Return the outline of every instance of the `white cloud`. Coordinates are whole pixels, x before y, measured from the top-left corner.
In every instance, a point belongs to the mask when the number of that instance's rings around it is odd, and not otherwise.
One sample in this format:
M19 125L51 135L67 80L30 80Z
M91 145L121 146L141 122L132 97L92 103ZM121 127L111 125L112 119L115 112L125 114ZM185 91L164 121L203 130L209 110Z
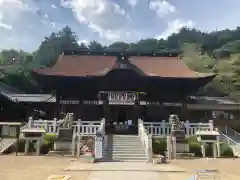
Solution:
M166 38L174 33L178 33L181 28L186 27L192 28L195 24L193 21L189 20L185 21L180 19L176 19L176 20L168 22L168 26L166 30L159 36L155 37L158 39L166 39Z
M53 28L56 28L56 23L54 22L49 23L51 24Z
M89 45L90 41L85 39L77 41L79 45L82 43L86 45Z
M48 17L48 14L44 14L44 18L48 19L49 15Z
M0 11L0 27L7 29L10 29L8 30L12 29L12 25L7 24L3 22L4 17L2 13Z
M21 12L25 11L36 12L36 10L32 7L30 7L31 4L34 5L34 2L31 0L24 0L26 1L20 0L0 0L0 27L2 27L6 29L12 29L13 27L9 23L10 21L12 25L15 20L16 21L19 20L20 14Z
M133 7L134 7L138 4L138 0L125 0L127 1L127 5L128 4Z
M150 0L149 7L150 9L156 11L156 12L158 16L159 17L163 17L171 13L177 12L176 11L176 7L172 5L168 2L165 0L152 0L151 2Z
M12 29L12 25L10 25L0 22L0 27L10 30Z
M53 4L50 6L55 9L57 8L57 6Z
M72 10L75 14L77 19L80 23L85 24L91 29L95 32L97 32L100 36L102 38L109 40L116 40L120 39L124 34L125 36L126 29L126 25L130 18L126 11L117 4L112 1L100 0L71 0L65 1L67 0L61 0L62 4L64 7L68 7L72 9Z

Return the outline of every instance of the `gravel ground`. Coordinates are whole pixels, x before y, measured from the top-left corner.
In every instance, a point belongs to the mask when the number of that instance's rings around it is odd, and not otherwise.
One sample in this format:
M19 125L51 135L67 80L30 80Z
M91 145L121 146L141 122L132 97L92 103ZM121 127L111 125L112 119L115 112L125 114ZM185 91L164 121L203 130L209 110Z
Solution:
M205 159L185 160L178 160L172 161L172 163L186 169L186 170L190 172L194 172L197 170L216 169L220 172L219 175L220 173L221 180L239 180L240 174L240 158L238 159L228 159L220 158L218 159Z
M19 156L17 157L13 155L0 155L0 180L16 180L14 179L22 180L46 180L48 176L56 174L57 175L70 175L72 178L72 180L84 180L88 178L92 179L89 171L64 171L65 168L67 168L73 159L59 157L29 156ZM239 180L240 174L240 159L211 159L207 160L199 159L194 160L175 160L170 163L172 164L183 168L188 171L185 173L159 173L159 180L187 180L194 175L195 170L210 169L216 169L220 171L221 180ZM95 176L94 180L98 179ZM99 176L99 180L103 180L100 178ZM124 177L122 179L127 179ZM121 179L120 176L118 179Z
M17 157L13 155L1 155L0 158L0 179L3 180L46 180L48 176L53 175L69 175L71 176L73 180L75 179L80 180L84 180L89 176L90 172L86 171L82 172L64 172L64 169L68 166L71 161L72 160L68 158L50 157L38 156L40 157L34 156L17 156Z

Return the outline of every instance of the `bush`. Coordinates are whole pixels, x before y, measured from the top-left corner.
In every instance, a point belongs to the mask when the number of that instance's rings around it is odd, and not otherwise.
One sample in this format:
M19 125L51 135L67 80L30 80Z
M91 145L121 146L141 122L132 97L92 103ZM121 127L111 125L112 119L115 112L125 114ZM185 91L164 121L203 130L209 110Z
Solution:
M229 147L226 143L222 143L220 146L221 150L221 156L226 157L234 157L233 150L232 151L231 147Z
M53 142L57 139L57 135L53 133L46 133L44 136L44 140L49 142Z
M201 148L201 144L198 142L197 137L198 136L192 136L188 138L187 139L189 146L190 153L194 153L195 156L198 157L202 156Z
M164 153L167 149L167 145L166 140L165 138L154 138L152 139L152 143L153 153L156 154L164 154Z
M57 138L57 135L52 133L46 133L44 136L40 151L42 154L46 154L51 150L52 150L54 142Z
M198 141L196 136L192 136L188 138L188 142L190 150L190 152L196 154L194 155L198 157L202 156L201 148L201 144ZM233 153L232 149L227 145L229 144L223 143L220 144L221 156L228 157L232 157L234 156ZM206 156L213 156L213 153L212 144L207 144L206 149Z
M19 141L18 147L18 152L24 153L25 151L25 140L21 139ZM5 153L9 153L16 152L17 150L17 144L16 144L12 146L11 146L7 152ZM35 151L34 144L35 143L30 142L29 147L29 151L27 152L31 152L30 153Z

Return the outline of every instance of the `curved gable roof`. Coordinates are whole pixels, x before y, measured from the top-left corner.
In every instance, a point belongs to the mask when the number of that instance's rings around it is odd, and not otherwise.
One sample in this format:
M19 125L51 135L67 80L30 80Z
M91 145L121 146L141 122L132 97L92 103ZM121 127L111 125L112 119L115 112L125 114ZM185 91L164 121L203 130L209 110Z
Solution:
M217 74L212 74L200 73L190 70L181 60L176 57L160 57L138 56L134 56L129 58L129 62L121 62L116 60L116 56L107 56L101 55L103 56L89 55L61 55L54 66L50 68L36 69L33 71L39 74L55 76L70 76L74 77L89 76L103 76L112 70L116 69L120 69L124 68L136 70L136 72L141 72L142 75L151 76L161 77L182 78L194 78L214 76Z

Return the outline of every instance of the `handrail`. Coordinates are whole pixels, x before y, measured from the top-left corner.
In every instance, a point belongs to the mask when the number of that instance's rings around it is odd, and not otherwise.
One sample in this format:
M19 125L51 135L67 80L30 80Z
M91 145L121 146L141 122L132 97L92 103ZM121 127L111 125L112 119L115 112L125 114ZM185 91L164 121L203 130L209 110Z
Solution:
M102 154L103 150L103 143L105 132L105 118L102 118L99 130L97 131L95 136L94 151L95 159L99 159L103 158Z
M237 155L238 157L240 154L240 144L234 140L232 139L228 136L221 132L219 132L220 134L220 140L228 144L232 149L235 156Z
M232 128L226 125L224 126L226 134L228 134L228 132L232 132L233 133L235 137L239 137L240 140L240 133L236 131Z
M145 149L146 156L148 157L148 162L152 162L152 136L150 135L148 135L148 133L144 126L143 122L140 118L138 121L138 134Z

